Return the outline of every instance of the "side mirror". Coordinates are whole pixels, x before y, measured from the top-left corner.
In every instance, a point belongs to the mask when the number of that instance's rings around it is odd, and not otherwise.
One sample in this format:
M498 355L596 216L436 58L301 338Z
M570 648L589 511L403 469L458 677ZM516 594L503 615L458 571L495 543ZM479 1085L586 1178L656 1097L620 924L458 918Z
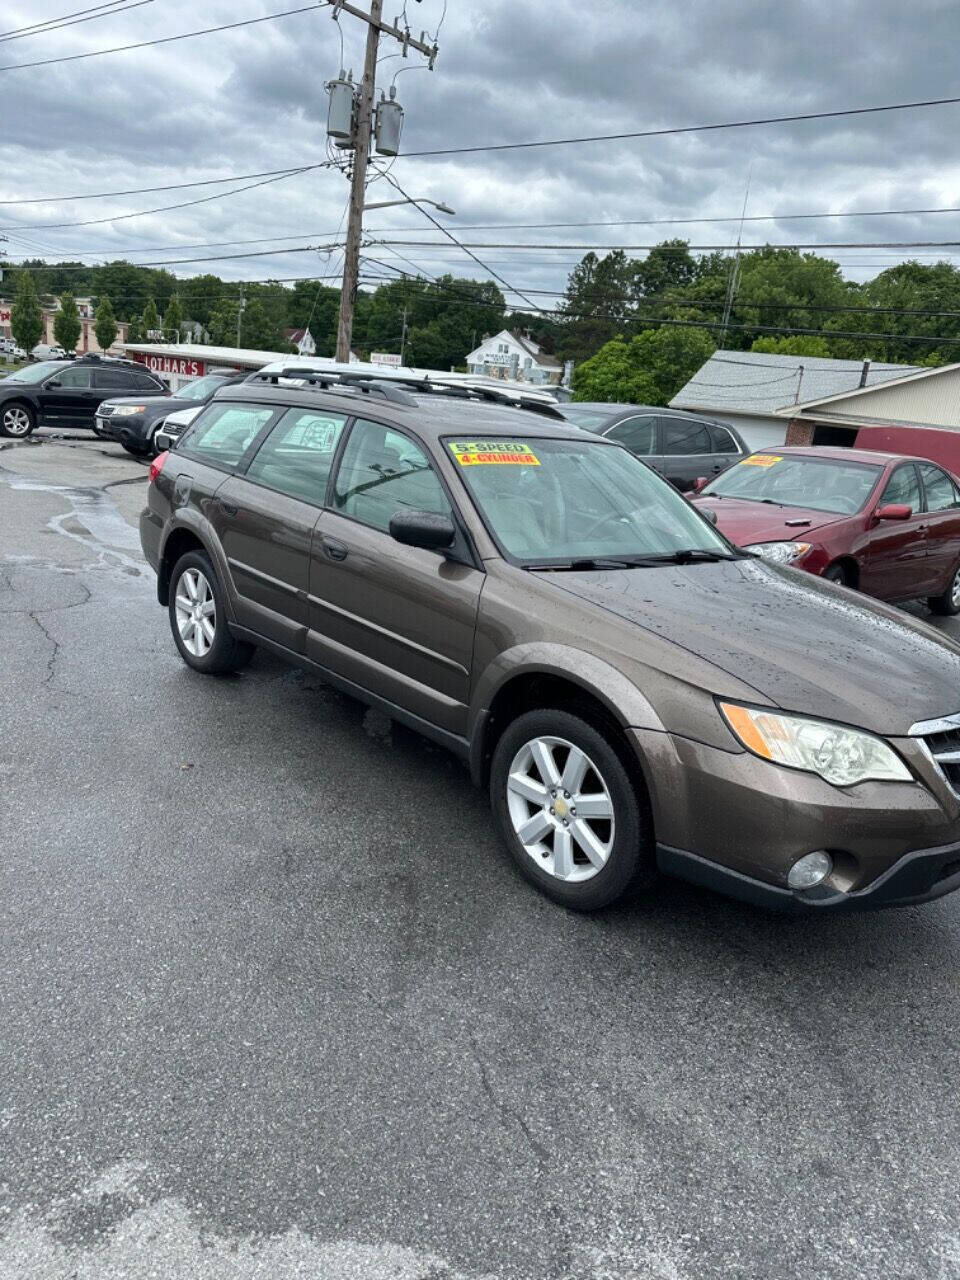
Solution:
M60 388L62 385L60 381L56 379L44 383L45 389L53 389Z
M451 547L456 537L456 530L452 521L448 516L417 510L397 511L391 518L389 528L391 536L401 544L431 550L441 550Z
M911 506L907 504L887 504L878 508L874 514L876 520L886 520L901 521L909 519L913 515L913 510Z
M693 491L698 493L703 489L704 489L709 482L709 477L701 476L696 478L693 487Z
M701 516L714 526L716 526L718 522L717 517L717 511L706 509L699 509Z

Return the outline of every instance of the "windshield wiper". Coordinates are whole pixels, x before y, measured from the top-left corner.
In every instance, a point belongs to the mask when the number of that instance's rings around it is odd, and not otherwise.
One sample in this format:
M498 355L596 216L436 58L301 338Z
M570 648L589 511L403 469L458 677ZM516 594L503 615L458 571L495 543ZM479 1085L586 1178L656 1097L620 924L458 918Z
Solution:
M561 562L524 564L522 568L532 571L560 570L558 571L655 567L670 564L704 563L752 558L744 554L739 555L723 551L716 551L698 548L690 548L662 554L642 554L620 557L577 558Z

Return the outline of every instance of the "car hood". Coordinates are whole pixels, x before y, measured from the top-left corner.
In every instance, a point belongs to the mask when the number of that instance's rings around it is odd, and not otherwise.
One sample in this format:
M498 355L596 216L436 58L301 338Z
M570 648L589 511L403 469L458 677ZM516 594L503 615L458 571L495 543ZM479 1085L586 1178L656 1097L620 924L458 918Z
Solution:
M913 723L960 711L960 647L942 633L888 606L790 568L749 558L691 565L596 571L537 572L537 577L691 653L755 689L763 700L788 710L857 725L890 736L904 735ZM644 641L638 633L636 652L642 662Z
M190 407L184 407L165 415L165 423L170 423L180 425L189 425L205 406L203 403L192 402Z
M151 395L143 396L133 392L110 395L104 403L110 404L117 403L128 403L132 401L143 404L148 415L158 409L165 409L170 406L177 407L183 407L192 402L184 400L168 395Z
M812 533L851 518L848 514L837 514L795 507L783 507L732 498L713 498L706 496L694 499L694 505L704 511L712 511L717 515L717 528L738 545L774 541L788 541L803 540Z

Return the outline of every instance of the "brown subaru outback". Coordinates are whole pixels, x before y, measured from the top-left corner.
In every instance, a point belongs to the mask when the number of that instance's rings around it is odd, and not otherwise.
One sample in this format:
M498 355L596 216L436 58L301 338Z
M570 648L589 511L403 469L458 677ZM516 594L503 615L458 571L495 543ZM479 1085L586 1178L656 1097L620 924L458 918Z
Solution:
M571 428L543 406L497 404L495 394L432 384L341 383L318 377L312 386L249 382L223 390L154 468L140 532L179 651L188 665L209 675L239 669L261 645L451 748L489 790L495 820L518 867L538 888L570 908L595 909L651 882L659 869L753 901L787 909L842 910L926 901L960 887L960 647L925 625L853 592L740 552L668 484L620 445Z

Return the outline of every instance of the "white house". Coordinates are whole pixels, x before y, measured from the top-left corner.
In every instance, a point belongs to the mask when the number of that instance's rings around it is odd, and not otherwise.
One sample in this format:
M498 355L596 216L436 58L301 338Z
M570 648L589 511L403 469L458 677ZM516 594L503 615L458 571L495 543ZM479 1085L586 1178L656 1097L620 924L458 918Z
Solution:
M308 328L283 330L285 339L296 347L299 355L308 357L316 355L316 346L315 341Z
M526 333L519 335L504 329L498 334L485 338L479 347L467 355L466 363L470 373L537 384L559 384L563 373L563 365L560 361L542 351L539 345Z

